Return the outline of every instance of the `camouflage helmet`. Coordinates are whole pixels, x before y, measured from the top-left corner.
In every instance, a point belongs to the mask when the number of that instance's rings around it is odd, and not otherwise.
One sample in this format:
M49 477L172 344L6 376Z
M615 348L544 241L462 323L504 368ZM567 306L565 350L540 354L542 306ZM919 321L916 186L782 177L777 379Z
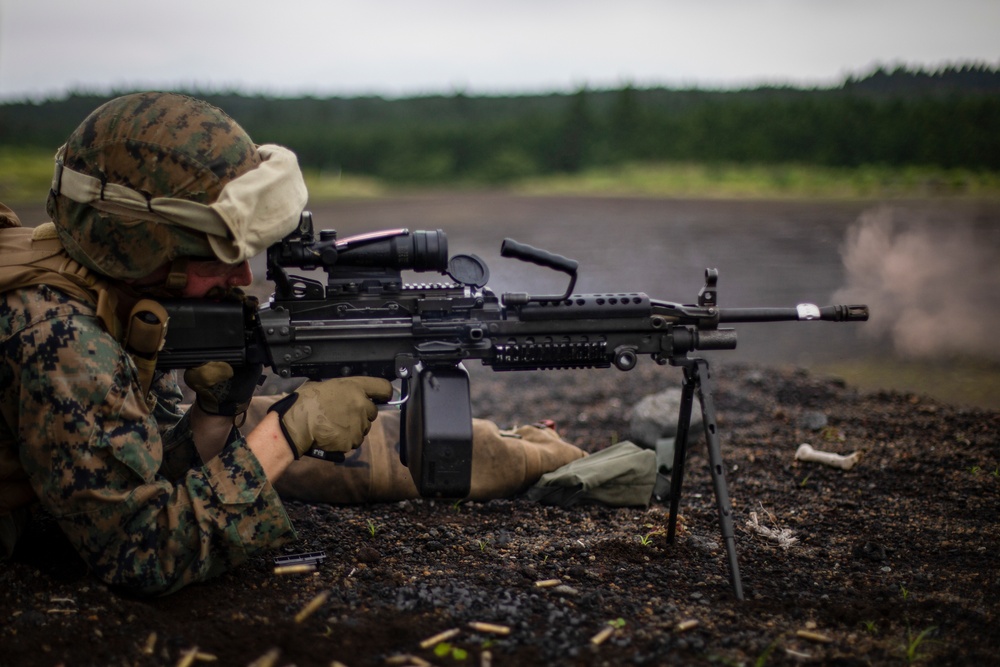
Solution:
M149 205L149 211L105 206L105 191L116 189L140 200L144 207L150 202L214 204L227 184L259 167L262 155L244 130L224 112L207 103L183 95L153 92L133 94L113 99L92 112L71 135L57 155L56 173L46 207L65 249L74 259L108 277L127 280L144 277L163 265L178 258L222 259L231 263L244 260L241 253L220 253L218 241L195 226L172 223L157 216ZM80 197L64 186L65 173L99 187L99 195ZM229 227L247 225L246 217L260 209L259 205ZM298 195L304 204L304 183ZM296 177L302 179L295 162Z

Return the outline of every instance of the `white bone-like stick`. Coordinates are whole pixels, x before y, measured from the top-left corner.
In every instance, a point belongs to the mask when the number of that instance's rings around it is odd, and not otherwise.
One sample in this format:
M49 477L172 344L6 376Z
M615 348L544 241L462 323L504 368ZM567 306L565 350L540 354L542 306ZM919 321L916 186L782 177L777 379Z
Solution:
M855 452L849 455L844 455L816 450L808 444L801 444L798 448L795 455L796 460L821 463L833 467L845 470L849 470L855 466L860 457L860 452Z

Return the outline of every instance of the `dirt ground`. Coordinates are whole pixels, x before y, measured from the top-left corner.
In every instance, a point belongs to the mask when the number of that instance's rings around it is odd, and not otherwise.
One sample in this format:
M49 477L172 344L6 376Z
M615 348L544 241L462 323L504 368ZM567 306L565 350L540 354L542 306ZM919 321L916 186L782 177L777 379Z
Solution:
M8 564L0 577L0 665L177 665L192 651L226 665L385 665L390 664L491 665L791 665L992 664L1000 649L996 626L1000 604L997 510L1000 502L1000 413L955 408L913 395L888 393L863 395L837 381L790 369L734 365L715 369L718 420L737 529L736 541L747 600L736 601L730 585L703 445L693 446L681 505L682 529L673 545L665 543L666 508L550 508L519 498L460 504L426 500L353 507L288 505L301 539L283 553L325 551L326 559L313 574L276 576L271 558L258 558L236 572L167 597L145 601L117 593L84 575L68 552L53 545L32 562ZM597 450L627 432L632 405L645 393L677 384L676 370L647 364L630 371L566 371L544 375L478 371L473 375L476 413L508 425L530 416L553 418L566 438ZM802 442L839 453L862 452L860 464L849 472L793 460ZM748 526L752 513L767 528L789 531L795 542L785 548ZM475 622L503 625L506 635L469 627ZM452 628L456 636L422 647L423 642ZM828 423L818 431L805 426L819 412ZM312 614L297 620L320 594L327 598ZM613 634L598 646L592 639L607 627Z
M31 557L0 567L0 665L348 665L791 665L994 664L999 653L1000 544L1000 412L951 404L906 391L863 392L834 377L804 370L801 358L782 361L767 340L744 346L763 360L759 363L736 357L712 358L719 431L736 525L736 541L746 600L733 598L703 444L692 445L681 503L682 527L673 545L665 542L666 508L545 507L521 497L472 504L422 500L354 507L287 505L301 539L278 554L324 551L326 558L314 573L277 576L271 556L258 558L232 573L164 598L138 599L107 588L87 575L55 537L41 541ZM505 426L552 418L565 438L592 452L627 437L632 408L642 397L680 383L679 370L643 362L627 374L614 370L500 374L472 367L474 413ZM839 453L861 452L860 464L848 471L793 460L800 443ZM398 211L348 206L333 211L369 228L420 205L412 202ZM813 236L799 242L832 252L843 230L839 222L817 220ZM784 547L749 524L756 523L795 540ZM844 275L825 278L820 267L799 276L838 283ZM675 296L693 299L701 273ZM809 348L781 346L779 351L795 357ZM638 278L644 268L634 263L624 270ZM433 637L452 628L458 632L444 640ZM710 207L720 219L734 210Z

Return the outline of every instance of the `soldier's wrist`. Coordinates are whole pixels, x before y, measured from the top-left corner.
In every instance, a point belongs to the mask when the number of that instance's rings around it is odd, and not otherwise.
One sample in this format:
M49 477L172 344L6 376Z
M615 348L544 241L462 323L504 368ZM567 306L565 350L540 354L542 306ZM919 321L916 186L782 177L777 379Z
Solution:
M278 416L278 423L282 433L292 452L295 460L300 459L301 455L295 440L289 431L284 418L288 410L294 405L298 398L298 394L293 392L271 405L268 409L268 413L275 412Z

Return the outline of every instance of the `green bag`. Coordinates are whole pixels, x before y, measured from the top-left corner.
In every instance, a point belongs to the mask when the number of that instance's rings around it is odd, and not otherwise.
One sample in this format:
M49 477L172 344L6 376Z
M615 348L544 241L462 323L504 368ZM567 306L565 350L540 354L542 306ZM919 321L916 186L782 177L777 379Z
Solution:
M542 476L527 492L528 498L549 505L568 507L582 503L597 503L613 506L649 506L657 479L656 452L625 441L576 460Z

